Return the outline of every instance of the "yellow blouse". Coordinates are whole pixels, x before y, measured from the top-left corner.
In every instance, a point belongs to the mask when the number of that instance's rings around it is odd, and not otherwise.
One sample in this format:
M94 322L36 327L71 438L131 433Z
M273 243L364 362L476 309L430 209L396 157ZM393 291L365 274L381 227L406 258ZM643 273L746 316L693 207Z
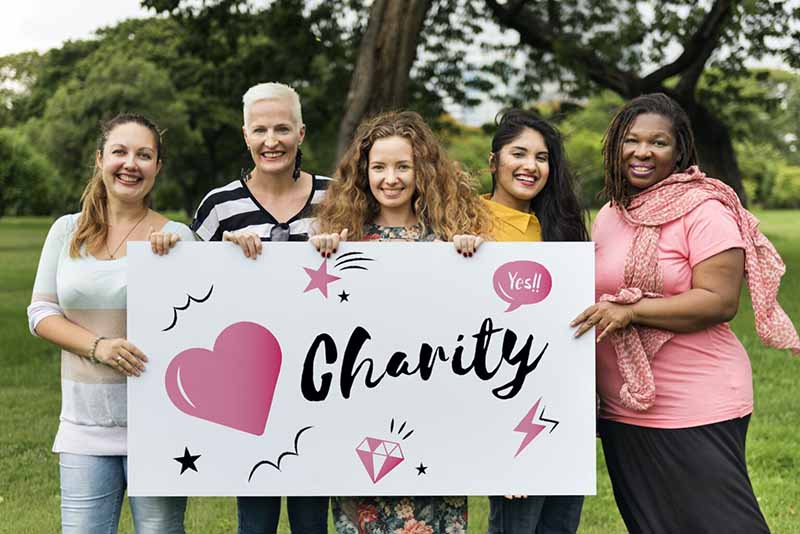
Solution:
M481 195L482 202L483 200L491 212L494 220L493 237L498 241L542 241L540 224L535 214L520 211L490 200L491 194Z

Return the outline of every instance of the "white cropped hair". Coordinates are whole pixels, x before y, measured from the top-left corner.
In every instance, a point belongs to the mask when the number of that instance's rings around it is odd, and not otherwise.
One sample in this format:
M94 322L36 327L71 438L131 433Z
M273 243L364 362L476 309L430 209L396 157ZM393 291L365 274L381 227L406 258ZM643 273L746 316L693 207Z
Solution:
M260 100L284 98L288 99L292 114L298 125L303 125L301 107L299 96L294 89L287 85L275 82L269 82L255 85L249 88L243 96L243 109L244 125L247 126L247 120L248 114L253 104Z

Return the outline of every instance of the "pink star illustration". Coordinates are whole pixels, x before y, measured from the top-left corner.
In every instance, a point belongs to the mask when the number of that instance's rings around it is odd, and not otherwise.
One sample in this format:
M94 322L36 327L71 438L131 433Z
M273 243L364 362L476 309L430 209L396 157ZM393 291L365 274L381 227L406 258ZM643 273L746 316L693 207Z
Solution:
M340 279L341 278L327 273L327 263L324 259L321 265L317 270L305 267L303 268L309 276L310 280L307 287L305 288L304 293L315 289L319 289L326 299L328 296L328 284Z

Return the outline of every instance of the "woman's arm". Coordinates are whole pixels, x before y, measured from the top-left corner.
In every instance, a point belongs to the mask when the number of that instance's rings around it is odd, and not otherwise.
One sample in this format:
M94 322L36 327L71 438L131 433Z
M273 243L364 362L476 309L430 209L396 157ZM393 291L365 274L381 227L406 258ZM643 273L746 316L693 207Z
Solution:
M675 296L663 298L644 298L633 304L617 304L609 302L602 302L592 305L572 321L571 326L577 327L576 337L580 336L595 325L599 333L598 342L614 331L626 327L631 323L683 333L694 332L732 319L738 310L739 298L744 271L744 253L742 249L734 248L717 254L697 264L692 270L692 286L690 290Z
M53 315L44 318L35 326L36 334L41 337L72 353L89 358L92 348L98 336L73 322L61 315ZM146 356L134 345L122 337L113 339L102 339L97 342L94 352L95 359L130 376L139 376L144 369L144 362L148 361Z

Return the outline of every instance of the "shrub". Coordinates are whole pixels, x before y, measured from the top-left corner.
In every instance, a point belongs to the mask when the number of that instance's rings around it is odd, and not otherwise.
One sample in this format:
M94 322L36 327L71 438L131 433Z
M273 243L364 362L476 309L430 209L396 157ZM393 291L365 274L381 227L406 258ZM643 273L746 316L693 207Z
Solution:
M0 129L0 215L46 215L58 210L58 200L63 194L63 188L58 180L57 172L50 163L20 131L12 129Z

